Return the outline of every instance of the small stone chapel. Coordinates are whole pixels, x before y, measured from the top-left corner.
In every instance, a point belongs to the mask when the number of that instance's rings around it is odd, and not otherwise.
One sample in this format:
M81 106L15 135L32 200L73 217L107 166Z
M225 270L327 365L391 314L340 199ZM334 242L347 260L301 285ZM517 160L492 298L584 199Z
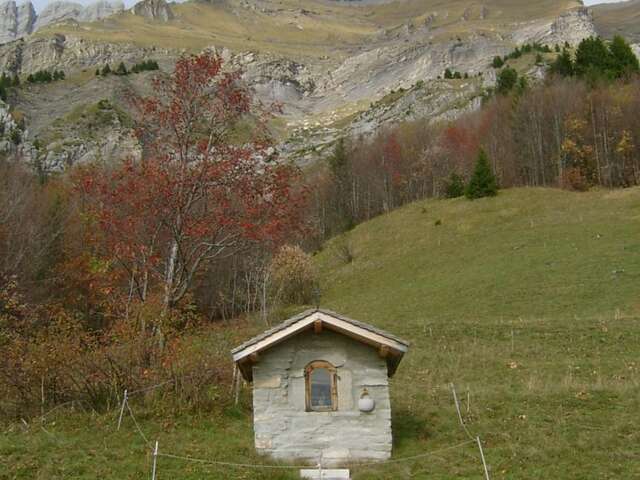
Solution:
M393 376L409 346L407 341L372 326L326 310L316 309L306 311L249 340L232 351L233 359L245 380L253 383L253 398L255 445L257 451L280 460L303 460L335 466L351 462L389 459L392 447L391 410L388 379Z

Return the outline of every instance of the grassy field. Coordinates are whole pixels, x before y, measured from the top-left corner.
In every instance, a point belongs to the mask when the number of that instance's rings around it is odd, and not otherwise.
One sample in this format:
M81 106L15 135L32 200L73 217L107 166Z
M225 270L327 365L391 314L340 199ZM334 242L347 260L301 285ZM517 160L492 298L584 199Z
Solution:
M640 477L638 414L640 410L640 188L626 190L573 193L549 189L517 189L502 192L497 198L470 202L463 199L418 202L359 226L349 233L328 243L316 257L322 282L322 306L387 329L412 341L412 346L392 382L394 458L436 452L417 460L352 470L356 480L483 478L477 449L473 444L442 450L468 440L457 419L449 385L453 382L462 400L462 412L471 434L482 437L492 479L618 479ZM44 425L18 423L4 426L0 438L0 479L149 479L150 451L128 417L121 431L116 433L117 410L100 416L62 411L52 414ZM244 389L240 407L227 408L217 414L193 416L132 404L142 430L150 441L159 440L161 452L237 462L261 462L253 452L249 389ZM236 469L160 457L159 479L295 479L297 472ZM342 259L346 250L354 257L348 264ZM246 331L247 336L261 328L256 324Z

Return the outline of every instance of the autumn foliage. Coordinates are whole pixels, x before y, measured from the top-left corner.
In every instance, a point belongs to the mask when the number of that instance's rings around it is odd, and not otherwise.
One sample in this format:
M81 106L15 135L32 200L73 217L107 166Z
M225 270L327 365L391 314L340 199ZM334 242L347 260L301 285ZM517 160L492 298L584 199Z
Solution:
M129 159L112 169L94 166L81 173L77 185L84 195L87 213L94 222L94 241L105 257L127 282L122 286L143 302L155 292L161 295L165 311L175 306L189 291L200 272L216 260L232 255L254 243L274 246L302 230L301 207L305 195L293 185L300 174L294 166L271 160L271 147L264 122L267 112L253 104L251 95L241 83L238 72L224 72L221 58L208 54L182 58L170 78L157 78L154 83L155 96L147 97L132 96L131 101L137 114L136 134L143 148L142 159ZM234 141L234 135L250 121L254 125L251 135L241 141Z
M0 159L3 187L0 210L6 222L0 225L0 397L0 415L31 416L67 401L82 409L112 408L125 388L140 389L169 381L171 398L183 407L205 408L225 393L231 372L226 358L234 337L212 322L222 310L249 312L258 307L253 297L245 296L237 277L247 278L252 290L266 272L269 257L284 243L294 241L308 228L304 222L306 194L298 168L277 158L266 124L274 108L258 104L244 85L239 72L227 70L218 56L205 54L180 58L172 75L158 75L153 81L153 95L144 97L131 92L129 98L141 155L108 164L97 163L79 167L58 179L44 178L41 182L22 165ZM233 295L226 297L227 284L209 284L211 278L233 278ZM195 334L213 338L207 346L192 342Z

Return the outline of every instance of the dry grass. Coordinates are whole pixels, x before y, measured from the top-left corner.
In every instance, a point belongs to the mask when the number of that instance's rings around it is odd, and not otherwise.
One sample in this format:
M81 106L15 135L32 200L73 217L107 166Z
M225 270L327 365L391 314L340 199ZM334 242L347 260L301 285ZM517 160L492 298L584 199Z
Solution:
M89 24L52 26L39 31L37 35L44 36L54 33L73 35L96 41L123 42L146 46L186 49L193 52L212 45L239 50L251 50L275 53L292 57L319 56L335 56L339 58L355 47L370 43L381 29L387 29L408 23L417 26L423 25L427 18L434 15L431 27L439 37L465 36L472 30L499 31L510 28L514 22L523 22L538 18L551 18L578 3L574 1L543 0L538 2L501 0L490 0L483 3L485 18L481 18L481 5L470 0L410 0L374 5L349 4L345 2L276 0L262 3L255 9L249 9L233 2L223 3L188 2L174 6L176 18L168 23L159 23L126 13L98 22Z

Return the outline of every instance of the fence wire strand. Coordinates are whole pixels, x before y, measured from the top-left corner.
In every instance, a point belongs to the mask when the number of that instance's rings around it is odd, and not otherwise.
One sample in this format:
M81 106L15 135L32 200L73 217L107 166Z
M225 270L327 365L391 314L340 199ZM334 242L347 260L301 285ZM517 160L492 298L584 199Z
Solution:
M136 419L130 406L129 407L129 402L125 400L125 404L130 415L138 432L143 439L147 445L151 445L149 441L141 429Z
M275 465L259 464L237 463L222 461L204 459L159 452L157 455L159 456L197 463L206 464L227 466L241 468L254 468L277 469L300 469L309 468L308 466L300 465ZM352 463L344 466L352 468L367 467L398 463L415 460L421 458L438 454L447 451L459 448L475 442L471 440L465 442L449 446L444 448L407 457L367 463Z

